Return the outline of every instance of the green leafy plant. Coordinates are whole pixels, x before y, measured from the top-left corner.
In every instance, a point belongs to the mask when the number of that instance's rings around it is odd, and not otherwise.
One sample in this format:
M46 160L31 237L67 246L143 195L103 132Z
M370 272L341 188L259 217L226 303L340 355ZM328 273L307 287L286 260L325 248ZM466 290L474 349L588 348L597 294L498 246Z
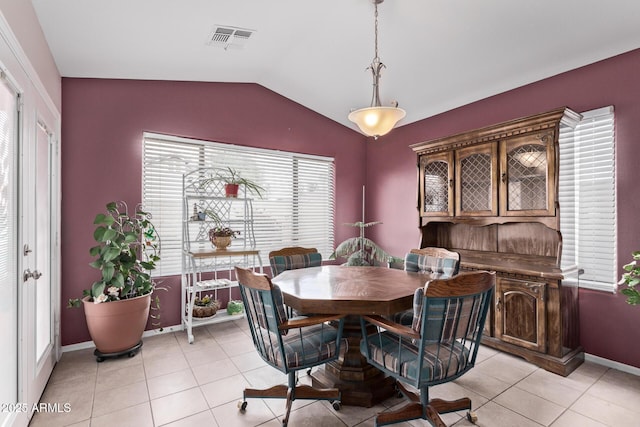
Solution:
M216 179L223 182L227 184L243 185L246 191L250 192L262 197L262 192L265 191L264 188L254 181L243 177L241 175L236 169L230 167L226 167L226 168L218 170L214 176L210 179Z
M636 287L640 282L640 267L637 262L640 258L640 251L635 251L632 253L633 261L623 266L625 273L623 273L622 277L618 284L627 286L619 291L627 297L627 303L631 305L640 305L640 292Z
M156 268L156 262L160 260L160 240L155 228L151 221L151 214L137 209L134 215L129 215L126 203L122 202L111 202L106 205L107 213L99 213L95 218L94 223L97 227L92 235L98 244L89 249L90 255L97 258L89 264L100 271L102 277L92 284L91 288L83 290L83 297L87 297L95 303L101 303L131 298L151 293L155 287L155 282L151 279L150 271ZM81 303L80 299L69 299L68 307L78 307Z
M215 305L219 307L220 303L217 299L214 299L212 295L207 294L200 297L196 297L194 300L194 304L197 306L201 306L203 307Z
M209 236L210 238L215 237L229 237L234 238L241 234L240 231L235 231L228 227L219 226L215 226L209 230Z
M234 238L241 234L241 232L233 230L229 227L223 225L223 221L217 213L210 209L205 210L205 215L212 219L216 223L208 232L210 240L214 237L229 237Z
M375 265L376 261L382 263L386 264L400 260L400 259L391 255L386 252L371 240L365 237L365 228L382 223L380 222L371 222L367 223L359 221L358 222L344 224L349 226L358 227L360 230L359 236L347 239L338 245L334 252L330 255L330 259L335 259L339 257L347 258L345 265L352 266L370 266Z

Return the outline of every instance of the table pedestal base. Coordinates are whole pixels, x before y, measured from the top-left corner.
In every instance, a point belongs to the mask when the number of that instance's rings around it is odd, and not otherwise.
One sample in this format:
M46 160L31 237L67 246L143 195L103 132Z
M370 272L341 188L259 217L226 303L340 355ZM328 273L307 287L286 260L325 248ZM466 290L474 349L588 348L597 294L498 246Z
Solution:
M348 342L348 350L337 360L313 370L311 375L313 387L322 388L338 388L341 392L341 404L357 406L371 407L396 394L395 380L369 364L360 352L361 330L358 316L348 316L345 320L343 334Z

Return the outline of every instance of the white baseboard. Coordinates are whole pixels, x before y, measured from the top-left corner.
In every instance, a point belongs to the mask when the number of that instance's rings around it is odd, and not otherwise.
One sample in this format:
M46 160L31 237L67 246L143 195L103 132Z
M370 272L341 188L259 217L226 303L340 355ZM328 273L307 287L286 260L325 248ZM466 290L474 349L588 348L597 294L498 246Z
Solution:
M158 329L154 330L148 330L143 333L143 337L157 336L155 335L170 333L183 330L183 326L180 324L162 328L162 332ZM61 352L63 353L73 351L81 350L95 347L94 341L88 341L64 346L61 347Z
M640 377L640 368L635 367L618 362L610 360L597 356L585 353L585 360L593 363L617 370L635 375ZM150 330L144 332L143 337L155 336L155 335L175 332L184 330L184 326L180 324L162 328L162 331L158 330ZM93 341L89 341L65 346L61 347L62 353L66 352L73 351L95 347Z
M587 361L610 368L635 375L640 377L640 368L635 367L618 362L610 360L597 356L585 353L585 361Z

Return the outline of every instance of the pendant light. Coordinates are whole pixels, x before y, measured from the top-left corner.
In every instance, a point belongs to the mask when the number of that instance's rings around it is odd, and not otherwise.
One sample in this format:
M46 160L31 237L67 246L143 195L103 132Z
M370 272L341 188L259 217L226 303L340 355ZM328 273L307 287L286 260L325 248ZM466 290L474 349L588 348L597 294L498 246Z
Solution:
M373 0L375 11L374 15L375 19L375 55L371 64L367 69L371 70L373 78L373 93L370 107L363 108L352 111L348 116L348 119L356 124L363 133L368 136L372 136L376 139L380 136L384 135L391 131L398 121L405 117L406 113L404 110L397 107L397 102L392 106L381 106L379 94L379 83L382 69L386 67L380 60L378 53L378 4L383 2L383 0Z

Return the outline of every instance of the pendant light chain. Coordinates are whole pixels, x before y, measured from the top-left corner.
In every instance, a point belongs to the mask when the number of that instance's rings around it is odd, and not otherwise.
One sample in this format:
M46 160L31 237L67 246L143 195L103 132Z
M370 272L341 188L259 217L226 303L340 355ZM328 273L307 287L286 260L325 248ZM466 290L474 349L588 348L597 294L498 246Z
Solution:
M379 61L378 48L378 5L377 1L374 0L374 6L375 10L374 15L374 20L375 24L374 31L375 40L374 47L375 45L375 50L374 63L376 59Z
M348 119L355 123L362 132L368 136L373 136L375 140L380 136L388 133L396 124L400 120L406 115L405 111L397 107L397 102L394 101L390 107L382 107L379 94L379 84L382 70L386 66L380 61L378 49L378 4L385 0L372 0L374 4L374 51L375 55L372 62L366 69L372 72L373 82L373 86L372 97L370 107L363 108L349 112Z
M375 55L372 62L368 68L371 70L373 79L373 88L372 97L370 105L372 107L377 107L381 105L379 94L379 82L382 70L385 66L380 60L378 52L378 4L381 0L373 0L374 6L374 51Z

